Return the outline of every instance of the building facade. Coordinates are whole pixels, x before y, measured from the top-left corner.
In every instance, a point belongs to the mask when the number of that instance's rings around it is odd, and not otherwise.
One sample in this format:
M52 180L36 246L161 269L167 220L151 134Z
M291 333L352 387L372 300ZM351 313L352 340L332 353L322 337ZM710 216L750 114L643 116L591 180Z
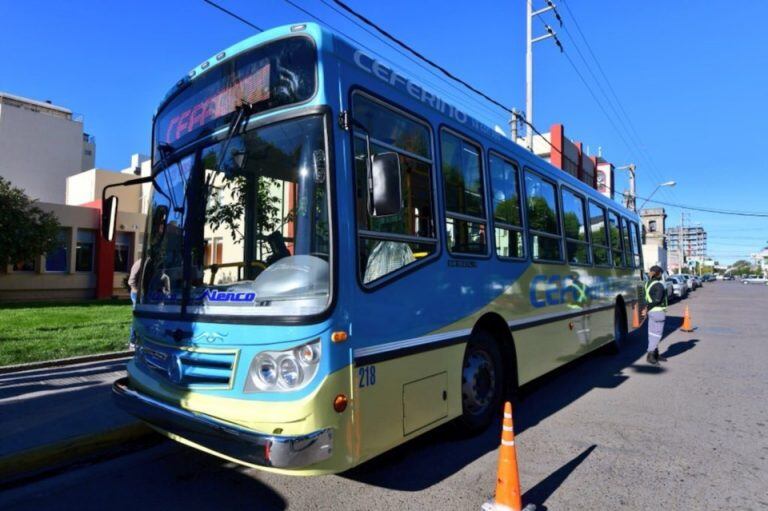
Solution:
M666 229L666 220L667 216L664 208L642 209L640 213L643 229L643 243L642 248L645 271L649 271L650 267L657 264L668 271L673 271L670 259L668 256L668 249Z
M569 139L565 136L565 127L561 124L552 124L549 133L533 136L533 153L590 186L597 189L609 198L613 198L614 191L613 186L613 165L598 156L590 156L584 151L582 142ZM518 143L524 146L525 140L518 138Z
M679 226L670 228L667 232L668 238L668 249L670 253L676 253L678 257L683 256L684 262L688 260L695 260L702 261L707 259L707 234L703 227L699 226Z
M65 190L62 184L69 175L94 167L96 146L94 138L83 131L83 120L64 107L0 92L0 175L9 180L13 185L22 189L32 198L44 202L60 204L65 202Z
M118 196L117 228L114 242L107 242L100 236L101 196L104 186L151 174L151 163L147 157L133 154L130 166L120 172L92 169L58 180L57 184L64 197L64 203L38 202L39 207L54 214L61 224L57 246L46 254L42 254L30 261L21 261L0 269L0 301L15 301L104 298L129 295L124 283L134 262L141 257L150 185L111 188L110 193Z

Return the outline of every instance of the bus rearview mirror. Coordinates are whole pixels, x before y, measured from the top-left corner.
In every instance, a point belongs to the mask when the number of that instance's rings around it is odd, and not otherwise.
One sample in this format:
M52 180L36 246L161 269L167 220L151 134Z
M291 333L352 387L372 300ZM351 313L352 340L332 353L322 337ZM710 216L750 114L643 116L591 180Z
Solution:
M118 206L118 197L113 195L105 199L102 204L101 227L101 233L103 238L107 241L113 241L115 232Z
M372 216L379 217L397 214L401 211L402 207L401 173L399 157L395 152L387 152L372 156L371 180L370 211Z

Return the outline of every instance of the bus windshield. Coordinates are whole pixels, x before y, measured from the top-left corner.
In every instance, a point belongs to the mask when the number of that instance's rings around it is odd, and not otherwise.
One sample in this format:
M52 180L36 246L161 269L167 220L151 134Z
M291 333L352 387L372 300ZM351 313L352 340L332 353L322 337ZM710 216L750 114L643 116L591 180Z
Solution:
M329 215L329 185L323 116L313 115L253 129L231 139L202 148L161 168L157 174L147 229L147 245L139 310L225 315L303 315L321 313L330 303L330 280L331 246Z

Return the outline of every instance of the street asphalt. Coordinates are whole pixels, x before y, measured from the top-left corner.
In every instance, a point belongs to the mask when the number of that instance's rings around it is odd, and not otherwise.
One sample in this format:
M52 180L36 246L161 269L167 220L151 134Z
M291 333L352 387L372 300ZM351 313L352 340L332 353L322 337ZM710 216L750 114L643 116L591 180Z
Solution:
M660 349L670 359L660 369L646 364L644 328L632 335L630 343L620 355L594 354L527 388L515 409L516 443L525 503L534 502L542 510L768 510L768 379L765 368L768 358L767 328L768 286L715 281L670 308L667 334ZM76 468L32 483L0 490L0 510L33 509L151 509L362 510L477 510L493 494L500 426L471 439L457 438L448 427L429 433L344 475L297 479L243 468L169 441L113 459ZM685 305L690 306L695 332L686 334L678 330Z

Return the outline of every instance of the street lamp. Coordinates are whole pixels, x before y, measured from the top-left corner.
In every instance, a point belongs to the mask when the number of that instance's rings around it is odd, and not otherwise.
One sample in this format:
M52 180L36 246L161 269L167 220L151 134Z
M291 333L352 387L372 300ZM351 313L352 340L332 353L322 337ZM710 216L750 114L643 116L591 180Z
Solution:
M677 184L676 183L675 181L666 181L668 182L660 183L654 190L644 201L641 205L639 209L641 210L642 208L661 187L673 187Z

